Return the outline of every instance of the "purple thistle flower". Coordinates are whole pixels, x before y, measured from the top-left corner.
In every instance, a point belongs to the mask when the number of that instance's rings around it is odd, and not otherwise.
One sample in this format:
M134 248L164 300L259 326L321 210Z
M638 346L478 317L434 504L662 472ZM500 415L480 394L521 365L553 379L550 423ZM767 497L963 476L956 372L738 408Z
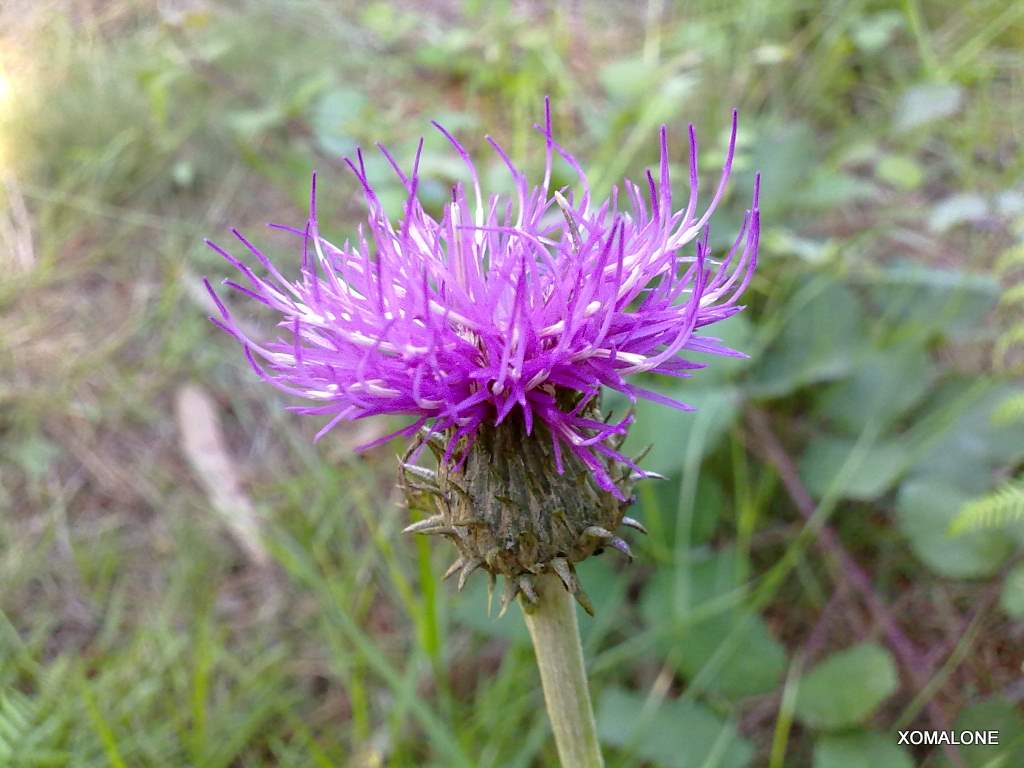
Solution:
M384 147L377 145L408 192L401 219L391 222L368 179L361 151L345 161L359 182L370 214L354 240L335 246L319 235L314 175L309 217L303 228L277 227L302 238L300 279L288 280L269 258L234 229L233 233L266 270L265 278L215 243L209 245L240 271L248 285L226 279L225 284L279 312L282 337L261 342L246 335L206 281L222 316L212 320L241 343L247 358L259 376L283 391L315 403L291 408L301 413L330 417L317 440L342 420L389 414L411 415L412 423L359 449L419 431L446 438L445 464L465 459L480 427L521 417L528 435L539 420L547 427L558 472L563 472L562 450L568 450L589 468L599 487L622 498L606 467L611 459L644 473L612 447L610 438L624 436L633 416L611 424L595 420L587 406L604 387L680 409L690 406L634 384L637 374L647 372L682 377L703 366L681 356L688 351L743 357L699 330L743 309L737 303L756 267L759 234L758 179L740 231L724 258L712 259L707 227L728 182L738 129L735 110L727 156L717 188L703 213L698 213L697 142L692 124L689 129L689 198L685 209L673 210L666 128L660 130L660 167L657 178L648 170L644 188L627 180L604 201L593 201L582 167L552 136L550 104L546 99L544 126L536 126L545 141L546 159L542 184L532 187L493 138L486 138L513 177L515 195L482 195L478 174L468 153L448 131L434 123L466 164L472 189L456 184L439 220L426 213L417 197L422 139L410 172L406 173ZM581 195L567 199L549 186L556 154L577 173Z

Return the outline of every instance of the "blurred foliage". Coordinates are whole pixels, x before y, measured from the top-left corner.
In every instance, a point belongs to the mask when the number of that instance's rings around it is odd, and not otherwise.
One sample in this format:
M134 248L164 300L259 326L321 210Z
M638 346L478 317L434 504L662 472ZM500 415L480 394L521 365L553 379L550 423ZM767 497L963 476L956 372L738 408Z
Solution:
M651 529L631 567L605 556L580 568L598 616L581 618L602 737L611 766L953 766L956 755L897 746L894 727L1001 729L1001 747L961 747L962 766L1024 764L1020 644L1024 635L1021 504L1024 229L1023 5L1009 1L690 3L536 5L509 0L423 3L242 0L230 3L117 0L105 3L18 3L0 8L0 247L5 257L0 308L0 766L542 766L555 762L527 637L519 617L490 618L482 576L459 595L438 580L451 552L396 538L405 521L394 488L394 447L358 458L359 424L313 447L317 424L290 417L209 324L199 277L228 270L201 242L237 225L287 258L290 243L257 229L265 221L302 222L315 167L325 236L349 237L364 214L341 157L380 140L405 164L424 135L422 196L436 208L466 171L428 121L437 118L476 154L488 189L508 189L504 168L482 141L488 131L530 172L544 161L534 130L544 94L553 96L556 133L587 168L598 194L655 161L657 126L667 122L678 194L684 192L686 121L697 123L705 190L723 159L730 107L742 115L735 176L710 238L717 249L735 233L756 171L762 172L763 253L746 312L714 330L749 359L719 360L690 379L647 384L699 408L689 415L640 402L628 447L654 446L643 464L668 479L639 486L636 516ZM235 545L182 457L173 395L188 380L199 382L221 405L227 442L260 512L270 566L250 562ZM381 155L366 152L367 168L387 209L399 212L404 190ZM915 669L894 645L883 618L894 621L916 653ZM763 413L788 464L750 426ZM850 562L868 574L875 606L857 589ZM557 167L555 184L573 185L570 168Z

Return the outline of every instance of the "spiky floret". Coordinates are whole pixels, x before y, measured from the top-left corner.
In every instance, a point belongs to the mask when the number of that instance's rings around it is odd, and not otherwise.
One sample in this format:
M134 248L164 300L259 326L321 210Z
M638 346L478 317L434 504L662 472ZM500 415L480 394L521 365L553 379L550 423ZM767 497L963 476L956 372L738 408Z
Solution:
M379 148L408 192L402 217L392 223L369 180L361 151L347 163L361 186L370 215L353 240L336 247L319 234L314 180L309 218L302 228L280 227L302 241L299 279L289 280L271 260L236 230L235 235L267 272L262 276L222 247L210 245L240 271L245 283L228 280L225 284L278 312L282 333L275 339L258 341L246 334L211 287L221 317L213 320L239 341L256 373L276 387L313 403L294 407L298 412L329 417L318 438L342 420L392 414L411 416L409 425L367 446L423 430L446 441L441 465L459 467L481 434L514 418L531 437L540 423L557 473L565 472L567 454L588 470L599 488L622 501L624 495L608 466L625 464L641 477L644 473L611 445L627 431L631 417L608 423L593 418L590 408L602 387L687 410L689 406L638 386L631 379L643 371L682 377L704 366L681 357L686 352L739 355L700 330L741 310L737 302L754 272L760 228L757 193L732 246L721 259L712 259L706 229L729 178L736 138L735 111L725 166L708 207L698 214L697 141L690 126L689 197L685 209L673 210L666 128L661 127L659 175L647 174L644 188L627 180L604 201L593 201L582 167L553 137L550 107L546 101L544 125L537 126L546 149L542 184L532 187L493 138L486 138L513 178L515 194L483 196L476 168L462 145L440 125L434 124L466 164L470 190L458 183L438 218L426 212L417 198L422 140L408 174L384 147ZM577 173L579 194L551 190L552 169L558 157Z
M733 314L755 268L760 228L756 179L752 204L729 251L713 260L708 244L708 224L729 179L736 138L735 111L725 165L709 206L698 215L697 142L690 126L689 196L685 209L673 210L666 128L661 127L659 176L647 172L645 189L626 180L606 201L593 202L583 169L553 138L550 105L545 101L543 182L532 188L494 139L486 138L512 176L515 194L483 197L476 169L464 147L440 125L434 124L465 163L472 193L458 183L438 218L426 212L417 197L422 140L408 175L383 147L379 147L408 193L401 219L390 221L368 178L361 151L348 164L362 188L370 216L355 238L337 247L319 235L315 178L309 216L304 228L279 227L302 239L300 278L289 281L268 258L238 232L234 234L267 271L263 277L218 245L210 245L239 270L248 284L224 283L278 312L282 335L260 342L247 335L211 288L222 317L213 320L239 341L256 373L282 390L313 402L292 409L329 418L318 439L342 420L389 414L410 415L410 424L364 448L400 435L417 435L401 471L409 504L428 515L405 530L450 538L460 553L448 572L461 586L477 568L504 577L503 609L519 594L527 604L537 599L532 576L552 572L589 612L593 608L575 577L575 564L610 546L631 558L630 546L614 533L622 525L643 531L643 526L624 515L635 480L651 476L619 451L633 416L616 421L602 419L597 406L602 387L685 410L689 406L633 384L633 375L646 372L683 377L704 366L683 358L685 351L740 356L700 330ZM577 173L579 195L550 189L556 157ZM430 446L439 461L437 472L414 464L420 448Z

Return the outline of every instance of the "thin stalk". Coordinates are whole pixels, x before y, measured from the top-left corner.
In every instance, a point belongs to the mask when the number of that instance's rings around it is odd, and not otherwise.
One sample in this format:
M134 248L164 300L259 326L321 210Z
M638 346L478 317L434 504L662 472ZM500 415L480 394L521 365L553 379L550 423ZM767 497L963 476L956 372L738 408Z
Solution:
M524 616L532 640L541 677L545 701L562 768L602 768L604 764L597 736L573 599L555 575L546 574L533 577L539 601L534 607L524 603Z

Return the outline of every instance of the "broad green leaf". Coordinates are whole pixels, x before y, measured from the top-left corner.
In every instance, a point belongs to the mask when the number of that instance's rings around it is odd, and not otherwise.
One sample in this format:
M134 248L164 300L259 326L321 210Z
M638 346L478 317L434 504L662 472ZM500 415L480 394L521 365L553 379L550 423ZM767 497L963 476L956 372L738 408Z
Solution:
M951 116L959 109L963 98L963 92L958 86L945 84L921 84L908 89L903 95L897 109L894 121L897 130L906 131L939 119Z
M360 16L360 20L373 34L385 43L393 43L397 41L403 36L416 29L420 22L416 14L406 12L389 2L377 1L368 3L363 7Z
M726 385L715 388L695 388L684 383L670 388L658 387L657 391L696 407L696 412L679 411L648 400L639 400L636 405L636 421L632 426L624 448L627 454L635 455L648 445L653 447L642 463L643 468L667 475L682 469L692 440L698 459L713 450L737 417L740 401L739 393L736 387ZM618 413L624 412L628 406L623 398L608 397L608 406Z
M879 179L899 189L910 191L918 188L924 180L924 172L921 166L911 157L903 155L885 155L879 160L875 170Z
M923 449L916 458L911 477L939 477L974 497L972 501L991 495L998 473L1024 459L1024 443L1019 436L1019 424L1003 418L1006 406L1019 396L1019 390L1009 384L986 379L955 376L943 381L931 397L927 408L918 417L912 431ZM1024 528L1011 522L1002 530L1024 540ZM951 527L954 531L971 526L968 519L962 517Z
M822 281L818 290L807 288L797 294L797 300L803 299L802 304L785 308L791 314L786 320L779 334L759 357L757 365L753 368L748 385L749 391L756 397L776 397L786 395L805 385L839 378L848 374L853 368L858 349L865 335L860 304L853 292L837 282Z
M851 36L856 46L865 53L875 53L883 50L898 30L903 26L904 20L901 12L889 10L880 12L854 16L851 28Z
M818 162L816 148L820 145L812 128L804 122L792 122L764 131L751 149L747 167L761 172L761 208L764 221L770 221L774 216L792 208L800 198L803 190L803 183L814 171ZM750 185L745 178L736 188L749 189Z
M1019 424L999 420L996 416L1001 407L1020 390L1009 384L954 376L943 382L929 399L928 407L917 419L917 423L936 422L942 429L917 459L913 470L914 474L937 474L956 479L957 484L971 493L980 494L991 488L993 470L1024 461L1024 445Z
M813 768L914 768L913 760L902 747L898 746L896 738L890 734L857 731L848 733L822 736L815 744Z
M678 563L674 568L662 568L657 571L645 587L641 602L641 609L650 623L655 624L669 619L681 622L689 621L699 608L707 616L707 604L729 594L744 582L746 576L745 567L734 547L729 546L720 550L693 554L694 561ZM739 604L738 600L730 604L733 608ZM724 610L731 610L730 606L725 606Z
M832 166L822 166L816 170L807 183L795 196L794 201L801 209L811 211L833 210L840 206L874 198L879 194L877 185L865 179L852 175Z
M978 330L982 322L997 304L1001 291L998 281L990 275L969 273L953 269L939 268L908 262L900 262L884 268L868 280L868 293L872 304L879 310L884 321L908 332L916 330L920 332L943 337L957 337Z
M364 109L368 102L366 95L356 89L340 86L323 93L314 106L310 120L314 138L320 150L328 154L340 156L353 152L356 146L354 132L358 127Z
M722 768L743 768L751 763L754 751L751 743L739 735L735 721L723 718L699 703L667 700L650 705L643 696L614 686L605 690L599 700L596 719L599 736L604 744L620 748L631 757L651 762L666 768L700 768L707 765Z
M925 348L914 340L882 348L874 348L858 361L855 369L850 377L821 389L817 399L817 412L849 435L859 435L869 420L883 430L917 404L929 389L935 377L935 368Z
M883 154L877 140L867 138L854 141L846 146L840 147L836 157L837 162L841 165L857 165L873 163Z
M898 523L916 556L937 573L952 578L980 578L994 574L1013 548L1012 541L1001 531L983 530L954 535L949 532L949 526L970 496L939 475L925 476L908 479L901 487L896 511Z
M1019 620L1024 618L1024 564L1019 564L1009 572L1003 585L1000 597L1000 606L1010 617Z
M897 670L889 652L878 644L864 643L833 654L815 666L801 681L795 712L798 719L807 726L815 729L834 730L857 725L868 719L885 700L898 689Z
M765 621L756 612L739 610L703 620L683 628L669 639L665 649L683 676L702 690L712 691L731 699L738 699L771 692L779 685L785 672L787 661L785 649L772 635Z
M641 521L650 528L652 537L657 537L672 550L679 540L677 526L680 516L680 502L680 496L683 473L677 472L664 480L641 487L639 497ZM711 474L702 471L697 481L696 496L691 510L682 509L682 515L690 520L691 525L687 541L690 546L705 544L710 541L715 532L727 501L720 482Z
M963 709L953 724L953 731L998 731L1000 744L996 745L964 745L957 748L967 768L1017 768L1024 765L1024 718L1018 706L1005 699L995 696ZM948 768L950 764L944 756L940 756L939 766Z
M752 52L752 57L754 61L760 65L774 66L790 60L793 56L794 51L791 47L783 44L775 43L765 43L758 46Z
M891 488L909 464L907 448L902 441L891 439L877 442L864 451L863 456L850 458L857 447L856 439L827 436L821 436L811 441L805 450L800 462L800 474L811 493L821 499L837 482L839 496L864 501L877 499ZM843 481L839 480L840 473L845 473Z
M779 684L786 668L786 650L773 636L761 617L736 602L728 602L729 595L741 582L740 563L733 548L716 553L706 560L672 570L664 567L645 587L640 608L650 625L663 628L658 637L658 647L689 681L700 689L713 691L733 699L769 692Z
M260 135L277 127L286 119L286 115L279 105L273 104L260 108L237 110L229 113L226 120L227 124L232 128L243 142L254 142Z
M605 91L612 99L627 100L638 97L644 94L652 81L657 77L656 66L640 57L629 57L612 61L602 67L599 72L599 79Z
M819 240L799 236L784 227L777 226L764 230L761 240L761 246L767 253L781 255L787 257L795 256L810 264L823 264L833 260L837 253L837 242L833 239Z
M4 458L9 459L16 465L34 482L38 481L47 475L51 468L61 456L61 448L59 444L55 443L38 433L32 433L27 436L20 436L7 443Z

